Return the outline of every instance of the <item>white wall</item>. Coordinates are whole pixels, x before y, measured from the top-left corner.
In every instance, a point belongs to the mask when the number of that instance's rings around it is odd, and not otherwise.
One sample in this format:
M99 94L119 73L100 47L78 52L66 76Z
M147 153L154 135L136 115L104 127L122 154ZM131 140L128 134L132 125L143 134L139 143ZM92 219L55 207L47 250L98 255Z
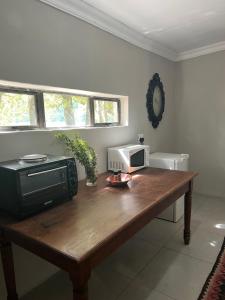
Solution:
M129 96L129 127L82 130L78 131L96 149L98 156L98 168L100 172L106 170L106 149L110 146L135 141L138 133L145 133L146 144L150 144L153 151L174 151L175 126L174 91L175 64L132 45L73 17L34 0L0 0L0 79L38 84L125 95ZM64 149L55 140L53 132L28 132L22 133L0 134L0 161L17 157L23 154L36 152L62 154ZM54 267L17 248L15 252L16 262L16 268L18 280L18 291L22 294L56 271ZM163 119L158 129L154 130L147 119L147 114L145 105L146 101L145 97L149 81L155 72L159 73L163 82L166 95L166 105ZM5 300L5 293L1 276L0 281L0 298ZM84 175L79 170L80 178Z
M215 195L221 197L225 197L225 51L203 56L178 63L177 68L176 93L177 135L176 133L177 150L181 152L188 152L191 156L191 168L199 172L198 178L196 179L195 190L200 193L210 195Z

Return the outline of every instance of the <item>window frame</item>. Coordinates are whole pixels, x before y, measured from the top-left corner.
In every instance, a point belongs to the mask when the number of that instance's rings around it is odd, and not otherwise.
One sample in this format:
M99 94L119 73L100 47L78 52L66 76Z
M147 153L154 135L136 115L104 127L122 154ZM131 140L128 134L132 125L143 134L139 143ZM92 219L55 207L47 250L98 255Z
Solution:
M90 102L91 109L90 107L91 115L91 122L93 127L104 127L119 126L121 123L121 103L120 99L116 98L99 97L95 96L96 97L91 97ZM96 123L95 120L95 116L94 101L101 101L116 102L117 104L118 118L118 122L114 122Z
M32 90L26 89L22 89L10 87L9 88L3 87L5 88L0 87L0 92L10 93L19 94L31 95L34 96L35 112L35 116L37 121L37 125L30 125L6 126L0 126L0 130L2 131L21 130L33 130L41 128L43 128L44 124L44 117L42 105L40 98L41 96L39 92Z
M92 96L85 94L62 92L51 90L51 91L43 89L43 90L30 89L13 87L9 86L9 87L0 86L0 92L13 93L32 95L34 96L35 104L35 110L37 122L36 126L32 125L22 126L0 126L0 131L12 131L35 130L42 129L49 130L70 129L89 128L102 127L106 127L121 126L121 101L119 98L95 96ZM46 126L45 112L44 101L44 93L52 94L56 94L87 97L88 99L88 103L90 114L90 124L85 126L71 126L49 127ZM116 102L118 106L118 122L96 123L94 121L94 100L109 101Z

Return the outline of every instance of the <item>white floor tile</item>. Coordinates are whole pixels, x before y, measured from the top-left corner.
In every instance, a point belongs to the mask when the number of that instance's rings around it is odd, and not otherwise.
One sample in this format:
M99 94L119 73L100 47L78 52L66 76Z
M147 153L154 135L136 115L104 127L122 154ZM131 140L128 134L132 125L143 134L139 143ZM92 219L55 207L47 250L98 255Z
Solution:
M167 243L165 247L168 248L173 249L184 254L186 254L199 259L204 260L208 262L214 263L222 245L223 239L220 234L213 231L211 231L206 228L201 228L201 227L193 230L191 234L191 241L189 245L184 245L183 241L179 238L182 234L183 230L181 230Z
M110 263L109 265L108 260L104 262L97 267L92 273L91 279L90 282L90 299L96 300L97 299L109 299L105 296L110 295L110 299L115 297L119 295L127 287L131 280L129 277L125 276L120 272L118 272L115 268L111 268Z
M93 272L91 277L89 281L89 300L114 300L123 292L130 282L130 279L129 279L117 272L105 268L100 266L98 269ZM47 281L38 287L34 289L21 300L57 300L68 299L68 300L73 298L72 293L72 285L67 274L63 272L59 272Z
M164 220L159 219L155 218L157 219L154 219L147 225L138 233L135 236L135 238L144 239L142 240L148 241L157 245L163 246L170 238L172 235L176 233L179 229L179 228L183 227L183 222L182 218L179 222L175 223ZM182 235L181 238L182 240Z
M105 264L105 268L108 268L108 270L113 270L130 278L134 278L134 276L146 266L154 256L160 249L159 245L152 244L143 240L139 239L132 239L126 243L116 252L111 256Z
M132 282L125 292L122 293L118 298L118 300L170 300L173 299L155 290L152 290L145 287L138 283L138 281L133 281L135 282Z
M211 231L213 231L219 234L224 237L225 235L225 199L212 198L206 197L203 205L195 211L193 212L192 217L193 223L198 223L198 227L201 228L205 228Z
M68 299L72 299L72 285L67 274L63 272L60 272L55 275L50 278L50 279L31 291L31 292L22 298L22 300L50 300L52 299L57 300Z
M212 264L198 260L171 250L163 248L157 256L137 277L139 284L149 289L154 289L174 299L179 300L196 300L206 278L212 268Z
M99 299L104 300L113 300L117 298L121 292L123 292L128 285L130 281L130 279L129 279L117 272L115 272L109 269L103 269L99 268L99 269L93 272L91 279L89 283L89 296L90 300L95 300Z

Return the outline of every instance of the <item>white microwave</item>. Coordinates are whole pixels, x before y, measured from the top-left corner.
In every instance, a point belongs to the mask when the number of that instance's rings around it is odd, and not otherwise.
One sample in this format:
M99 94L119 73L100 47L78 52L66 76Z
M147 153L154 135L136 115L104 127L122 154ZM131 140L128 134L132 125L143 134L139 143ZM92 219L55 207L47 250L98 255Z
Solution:
M143 145L137 144L139 145L126 145L110 148L108 148L108 170L114 171L116 170L120 170L125 173L131 173L145 167L149 167L149 154L150 150L148 145Z

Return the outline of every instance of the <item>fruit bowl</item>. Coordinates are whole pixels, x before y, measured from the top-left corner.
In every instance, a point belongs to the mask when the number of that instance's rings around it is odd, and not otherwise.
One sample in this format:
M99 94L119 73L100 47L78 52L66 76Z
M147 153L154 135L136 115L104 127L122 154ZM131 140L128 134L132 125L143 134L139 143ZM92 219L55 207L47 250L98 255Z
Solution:
M115 179L115 177L116 176L112 175L108 177L107 177L106 181L107 181L109 185L114 186L123 186L127 185L127 184L132 178L130 174L122 173L121 174L121 179L119 180Z

